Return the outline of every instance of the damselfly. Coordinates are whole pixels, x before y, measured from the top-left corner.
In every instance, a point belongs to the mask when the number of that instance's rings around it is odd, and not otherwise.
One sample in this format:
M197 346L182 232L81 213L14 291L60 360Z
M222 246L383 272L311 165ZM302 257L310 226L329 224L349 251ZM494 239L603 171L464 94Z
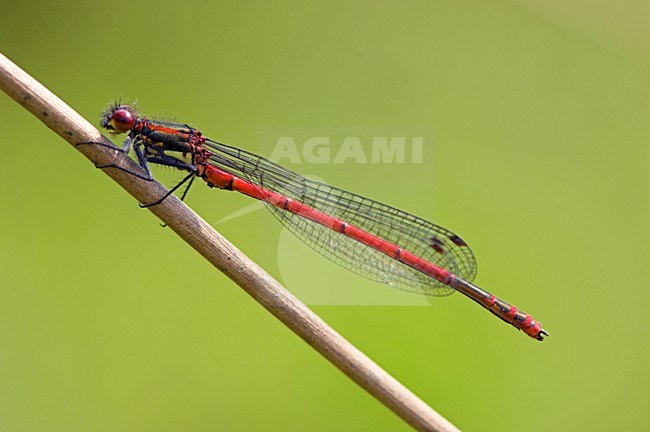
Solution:
M201 178L211 187L236 191L264 202L274 215L294 234L312 248L343 267L368 278L405 290L432 296L445 296L458 291L481 305L500 318L533 338L541 340L548 335L540 323L524 312L471 283L477 273L475 257L465 241L449 230L390 206L325 184L310 180L267 159L244 150L204 137L200 131L188 125L140 117L134 108L128 105L112 104L102 114L101 125L114 134L129 133L120 151L133 149L143 172L130 172L136 177L153 180L149 164L170 166L187 172L187 176L159 200L146 206L157 205L189 180L182 199L196 177ZM113 164L99 168L113 167L123 169Z

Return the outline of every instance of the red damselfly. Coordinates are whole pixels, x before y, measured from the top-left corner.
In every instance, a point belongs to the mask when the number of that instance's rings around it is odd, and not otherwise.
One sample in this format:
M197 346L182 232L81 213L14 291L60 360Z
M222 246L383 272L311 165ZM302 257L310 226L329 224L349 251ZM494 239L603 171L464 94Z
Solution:
M458 291L478 303L498 317L535 339L541 340L548 335L540 323L524 312L471 283L476 274L476 262L472 251L461 238L449 230L395 208L332 186L310 180L271 161L247 151L204 137L199 130L184 124L162 121L141 117L133 107L116 103L111 105L102 113L101 125L113 134L129 133L120 151L133 149L143 172L128 172L143 179L153 180L149 164L165 165L188 172L187 176L159 200L144 207L158 204L189 180L181 199L185 196L195 178L200 177L211 187L236 191L264 202L274 215L294 234L312 248L343 267L368 278L405 290L432 296L445 296ZM106 165L98 168L122 168L115 165Z

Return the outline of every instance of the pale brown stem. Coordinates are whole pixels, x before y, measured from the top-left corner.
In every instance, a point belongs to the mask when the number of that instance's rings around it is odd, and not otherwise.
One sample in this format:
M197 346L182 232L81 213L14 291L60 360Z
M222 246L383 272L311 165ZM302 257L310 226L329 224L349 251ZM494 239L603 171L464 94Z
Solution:
M418 430L437 431L457 431L455 427L345 339L263 270L217 232L192 210L172 195L160 204L147 209L158 217L211 263L241 287L259 303L348 376L395 413ZM47 126L71 144L90 141L111 144L97 129L42 85L0 53L0 88L39 119ZM153 202L166 193L167 189L157 182L143 180L118 169L109 168L102 170L141 203ZM110 148L94 145L84 145L75 147L96 165L115 164L127 170L140 172L141 168L130 158Z

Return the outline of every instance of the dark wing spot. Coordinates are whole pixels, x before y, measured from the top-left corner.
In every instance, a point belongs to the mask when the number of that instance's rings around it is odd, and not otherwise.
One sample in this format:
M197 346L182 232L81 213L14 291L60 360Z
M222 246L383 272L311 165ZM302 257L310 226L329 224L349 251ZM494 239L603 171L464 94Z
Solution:
M431 243L430 244L430 245L434 250L440 254L442 254L446 253L443 242L439 239L434 236L430 238Z
M453 235L448 238L452 241L452 242L458 246L467 246L467 243L460 238L460 237L456 235Z

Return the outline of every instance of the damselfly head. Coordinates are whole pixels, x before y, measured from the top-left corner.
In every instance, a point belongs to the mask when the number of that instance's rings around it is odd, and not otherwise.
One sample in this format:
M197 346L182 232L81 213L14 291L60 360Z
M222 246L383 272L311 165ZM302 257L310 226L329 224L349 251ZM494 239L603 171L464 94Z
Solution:
M132 106L126 105L122 105L116 102L107 107L101 114L100 123L101 126L106 129L112 134L121 134L129 131L134 127L136 122L138 119L138 115L136 111Z

